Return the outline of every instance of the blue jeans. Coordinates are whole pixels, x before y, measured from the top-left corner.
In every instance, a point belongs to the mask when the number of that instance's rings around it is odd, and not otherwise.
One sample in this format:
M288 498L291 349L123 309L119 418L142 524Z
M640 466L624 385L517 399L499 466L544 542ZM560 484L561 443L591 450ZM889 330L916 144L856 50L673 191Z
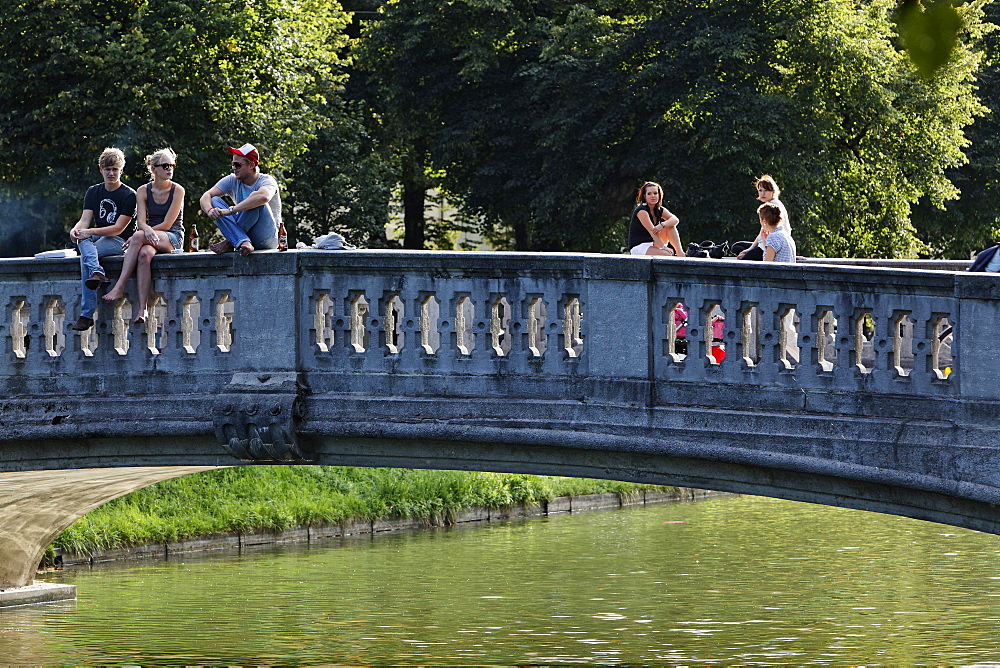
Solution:
M121 255L124 241L120 236L92 236L78 242L78 248L81 258L81 282L87 281L95 272L105 273L98 259L110 255ZM97 300L96 291L87 288L82 282L81 316L91 318L96 310Z
M255 249L273 249L278 247L277 232L277 224L268 205L265 205L218 218L215 222L222 234L236 249L245 241L249 240ZM230 207L222 197L212 197L212 205L217 208L225 209Z

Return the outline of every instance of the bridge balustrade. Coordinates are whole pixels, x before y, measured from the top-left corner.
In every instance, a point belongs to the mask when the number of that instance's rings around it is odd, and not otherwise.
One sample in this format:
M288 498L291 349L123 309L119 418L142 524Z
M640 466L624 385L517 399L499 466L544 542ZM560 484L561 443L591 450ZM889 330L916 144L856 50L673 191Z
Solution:
M885 275L854 267L765 267L733 262L665 261L653 263L641 258L494 255L464 254L334 254L301 253L296 260L253 271L255 256L234 272L232 259L199 254L157 258L153 293L146 325L133 327L134 293L114 303L100 301L96 327L80 334L69 329L80 297L75 262L64 260L13 260L0 263L5 306L0 328L5 344L0 359L0 374L10 380L13 393L36 394L52 390L52 378L71 376L82 382L76 390L113 391L114 379L96 377L111 371L136 382L135 374L224 374L245 368L282 368L447 378L449 391L461 393L463 377L607 376L712 384L843 389L926 396L950 396L958 392L960 369L954 333L961 330L953 273L900 271ZM679 337L673 310L680 305L687 313L686 338ZM599 353L624 358L613 364L597 359L589 343L596 336ZM631 268L619 277L606 271L615 264Z
M0 372L9 396L32 396L58 393L99 395L117 392L161 392L182 391L183 377L231 372L239 365L230 355L233 336L232 320L237 300L235 277L220 275L204 276L204 265L196 261L163 269L155 281L147 322L139 327L132 324L136 300L133 288L127 297L112 303L99 299L95 328L79 333L69 328L79 314L80 286L78 260L0 260L0 291L5 313L0 318L0 335L4 343L0 359ZM121 260L110 260L115 267Z
M935 284L925 275L904 272L894 275L891 284L856 270L841 269L832 276L786 272L759 272L750 276L699 272L681 281L669 267L658 266L653 301L656 308L654 329L662 354L656 355L656 379L751 385L854 390L926 396L950 396L956 393L959 361L954 345L960 308L949 276ZM679 354L673 322L673 306L680 304L689 312L687 354ZM722 337L715 337L714 318L724 322Z

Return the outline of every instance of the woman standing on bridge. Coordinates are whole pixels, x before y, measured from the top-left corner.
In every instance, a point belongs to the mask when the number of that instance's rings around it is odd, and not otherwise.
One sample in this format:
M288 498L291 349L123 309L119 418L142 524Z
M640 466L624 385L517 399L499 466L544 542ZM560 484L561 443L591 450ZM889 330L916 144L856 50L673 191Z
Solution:
M138 291L138 309L133 324L142 324L146 321L149 295L151 288L151 259L158 253L168 253L181 248L184 236L183 219L183 208L184 188L172 181L177 156L171 148L163 148L146 157L145 161L152 181L137 191L137 230L129 239L120 277L115 285L102 299L113 301L123 298L128 279L135 273Z
M645 182L638 191L637 204L632 214L629 226L628 246L632 255L684 256L677 228L679 221L678 217L662 206L663 198L663 191L660 185L654 182ZM668 248L668 242L673 248Z

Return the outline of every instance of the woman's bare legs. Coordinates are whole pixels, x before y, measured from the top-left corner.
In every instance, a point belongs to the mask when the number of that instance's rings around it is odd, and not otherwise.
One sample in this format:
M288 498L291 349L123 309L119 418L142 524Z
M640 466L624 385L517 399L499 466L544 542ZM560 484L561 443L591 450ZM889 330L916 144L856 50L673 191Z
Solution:
M148 316L148 302L152 284L151 269L151 262L154 256L159 253L168 253L174 248L165 235L160 233L158 242L154 245L147 242L139 252L136 274L136 280L138 292L138 313L133 322L138 325L145 322Z
M655 246L650 246L646 251L645 255L668 256L674 256L674 252L672 249L664 247L662 249Z
M668 242L674 248L676 257L685 257L686 255L683 249L677 228L677 224L666 227L666 229L661 231L661 238L666 237L664 240L664 246Z
M646 255L685 257L685 254L681 248L681 244L676 224L664 228L654 229L652 235L654 239L654 244L649 247L646 251ZM658 238L661 247L657 247L655 242Z
M136 274L136 279L138 295L138 302L137 315L133 322L136 324L142 324L146 321L149 295L151 288L151 261L153 257L157 252L156 248L147 244L142 247L139 253Z
M145 235L142 231L136 231L130 238L128 242L128 248L126 249L121 272L118 280L115 284L102 298L108 301L115 301L123 297L127 283L135 271L138 259L138 255L140 250L147 241Z
M124 297L126 283L131 276L135 272L138 295L138 302L137 315L132 323L141 324L145 322L147 315L148 301L151 288L151 260L158 252L169 253L173 247L166 235L162 233L158 234L157 244L151 244L143 232L137 231L131 238L126 253L120 277L115 286L102 297L110 302Z

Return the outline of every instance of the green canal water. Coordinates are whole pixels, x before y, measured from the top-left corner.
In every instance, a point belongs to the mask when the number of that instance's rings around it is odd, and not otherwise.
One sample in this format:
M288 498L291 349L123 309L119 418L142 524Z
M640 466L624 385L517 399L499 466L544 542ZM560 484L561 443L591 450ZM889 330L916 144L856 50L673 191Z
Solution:
M1000 662L1000 537L907 519L752 497L721 497L698 502L560 516L515 523L344 540L301 546L73 569L47 575L46 579L78 585L78 602L0 610L0 664L464 664L518 665L550 663L707 665L730 664L970 664Z

